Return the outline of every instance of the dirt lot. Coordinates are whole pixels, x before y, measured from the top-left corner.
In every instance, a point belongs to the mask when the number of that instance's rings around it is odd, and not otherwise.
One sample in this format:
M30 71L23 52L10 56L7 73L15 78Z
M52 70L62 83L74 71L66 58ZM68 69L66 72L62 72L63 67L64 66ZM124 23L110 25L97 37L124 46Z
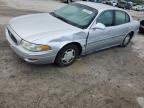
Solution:
M144 41L143 34L138 34L134 39L132 43L128 47L124 48L117 47L96 53L83 57L75 62L73 65L65 68L60 68L54 65L31 65L25 62L18 57L10 48L5 38L4 31L4 25L7 24L9 19L13 17L26 14L37 13L37 11L25 10L20 10L8 7L7 5L0 1L0 108L144 108L144 55Z

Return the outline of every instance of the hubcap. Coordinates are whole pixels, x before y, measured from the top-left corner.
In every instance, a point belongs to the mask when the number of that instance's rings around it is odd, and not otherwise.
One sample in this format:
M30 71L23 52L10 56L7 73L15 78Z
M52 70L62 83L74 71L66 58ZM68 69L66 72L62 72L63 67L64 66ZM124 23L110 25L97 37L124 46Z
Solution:
M72 62L74 60L75 56L75 51L73 49L69 49L65 51L63 56L62 59L61 59L64 64L68 64Z
M130 36L127 36L124 41L124 45L128 44L130 40Z

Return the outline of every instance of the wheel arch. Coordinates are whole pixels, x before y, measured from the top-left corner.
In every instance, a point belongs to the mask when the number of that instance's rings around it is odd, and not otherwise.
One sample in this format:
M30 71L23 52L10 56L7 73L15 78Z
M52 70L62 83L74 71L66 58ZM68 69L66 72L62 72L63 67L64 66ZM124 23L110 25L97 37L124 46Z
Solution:
M124 41L128 34L129 35L130 34L131 39L132 39L134 35L134 31L131 31L129 32L124 36L120 45L121 47Z
M131 39L134 35L134 31L130 31L126 33L127 34L123 37L123 41L129 33L131 35Z
M79 51L79 57L81 55L82 51L82 47L80 43L76 42L71 42L69 43L68 43L61 48L61 49L69 45L73 45L77 46L77 47Z
M78 49L78 57L81 55L82 51L82 47L80 43L76 42L70 42L72 43L68 43L63 46L58 52L56 55L54 62L55 64L57 60L57 58L58 56L61 51L66 47L70 45L75 45Z
M131 35L131 39L134 35L134 31L130 31L132 32L127 33Z
M82 47L80 43L76 42L72 42L68 43L61 47L61 48L56 55L55 60L53 61L55 61L60 51L65 47L69 45L73 45L77 46L77 47L79 51L79 57L82 53Z

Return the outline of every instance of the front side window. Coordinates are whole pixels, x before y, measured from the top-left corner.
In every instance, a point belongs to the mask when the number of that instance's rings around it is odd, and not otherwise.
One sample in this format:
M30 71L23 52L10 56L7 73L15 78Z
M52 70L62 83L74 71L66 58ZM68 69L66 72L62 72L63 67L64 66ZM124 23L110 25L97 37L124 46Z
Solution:
M105 25L107 27L114 25L113 24L113 11L107 11L103 12L99 17L98 16L97 23L101 23Z
M81 28L85 28L88 27L93 20L97 14L98 12L97 10L85 5L80 4L76 3L72 3L72 4L66 6L60 9L59 9L52 13L52 15L70 24Z
M119 25L130 22L130 20L129 15L122 11L115 11L115 25Z

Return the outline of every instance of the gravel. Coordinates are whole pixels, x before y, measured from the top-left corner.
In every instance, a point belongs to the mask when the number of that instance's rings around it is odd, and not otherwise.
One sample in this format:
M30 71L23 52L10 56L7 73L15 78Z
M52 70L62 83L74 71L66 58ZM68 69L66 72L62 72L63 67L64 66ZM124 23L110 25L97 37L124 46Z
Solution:
M124 48L117 47L109 49L95 53L82 57L78 60L72 65L64 68L60 68L52 64L46 65L32 65L25 62L16 55L11 49L5 38L4 30L4 26L8 23L9 19L16 16L34 13L38 13L41 8L30 9L26 7L24 9L20 8L20 9L10 6L5 2L0 1L0 64L0 108L97 108L144 108L144 67L143 49L144 41L143 34L137 34L132 43L128 47ZM51 5L49 0L47 5ZM56 7L58 5L53 5ZM43 2L46 3L46 1ZM61 3L58 4L61 5Z

